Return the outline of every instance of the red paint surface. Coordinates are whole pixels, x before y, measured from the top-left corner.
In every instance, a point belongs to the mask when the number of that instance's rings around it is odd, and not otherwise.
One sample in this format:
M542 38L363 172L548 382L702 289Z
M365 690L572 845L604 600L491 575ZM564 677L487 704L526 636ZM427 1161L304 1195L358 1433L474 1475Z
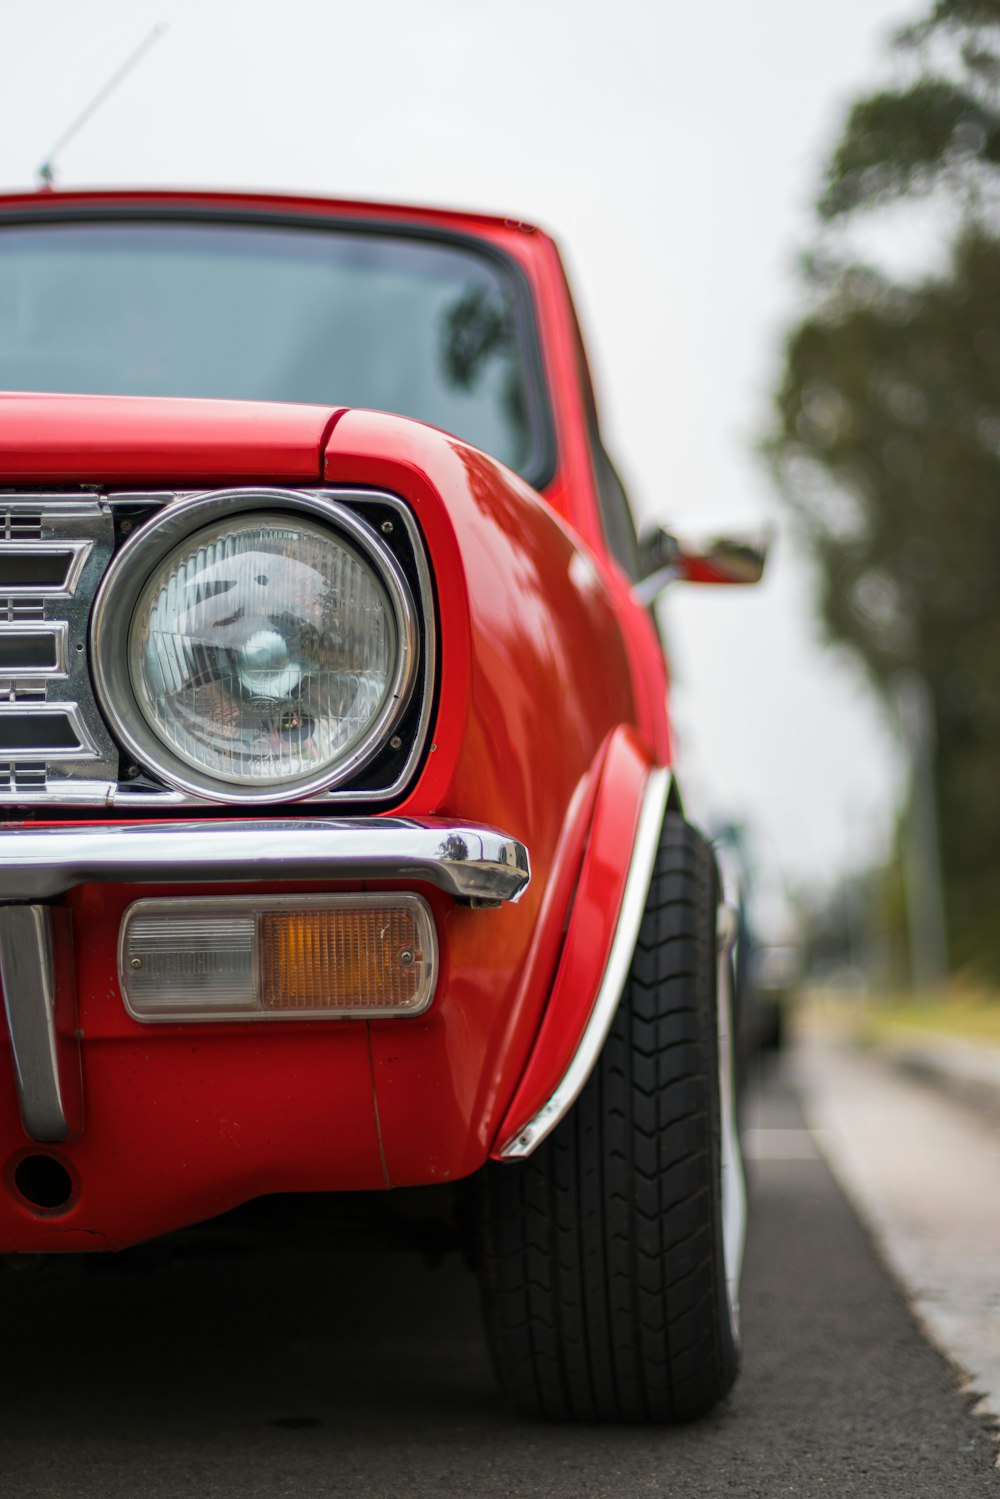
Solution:
M571 303L555 247L547 237L500 220L367 205L193 194L101 194L103 203L148 201L307 211L436 225L478 235L509 250L525 271L538 307L543 356L554 404L559 468L543 498L477 450L412 421L366 412L232 403L55 397L0 399L0 483L222 483L261 480L379 487L407 500L426 540L439 611L440 673L433 749L401 812L487 822L524 841L531 853L533 879L519 905L473 912L430 890L443 964L437 996L427 1016L411 1021L140 1026L124 1012L116 980L116 942L122 910L150 888L89 887L72 894L86 1126L61 1152L80 1187L72 1208L58 1219L42 1218L0 1191L0 1249L80 1248L129 1243L204 1217L261 1192L366 1188L452 1179L476 1169L514 1118L555 1081L589 1012L610 944L646 765L669 757L663 658L647 613L636 604L602 537L577 377ZM29 1145L20 1128L11 1068L0 1060L0 1169ZM85 200L58 193L53 204Z
M319 480L325 439L337 412L324 407L168 398L0 393L0 465L4 485L85 483L159 485L243 483L257 481L315 483Z

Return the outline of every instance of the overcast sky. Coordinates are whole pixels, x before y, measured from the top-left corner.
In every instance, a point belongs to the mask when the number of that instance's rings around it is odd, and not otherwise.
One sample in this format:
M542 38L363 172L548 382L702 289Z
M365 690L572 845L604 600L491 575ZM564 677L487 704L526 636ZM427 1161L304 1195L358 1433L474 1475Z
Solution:
M5 79L0 101L0 185L22 189L72 118L158 21L170 27L131 77L60 156L60 184L236 186L469 206L535 220L556 234L567 258L602 397L606 434L641 520L668 519L680 530L781 516L753 444L765 427L782 335L800 303L793 267L810 231L809 204L848 101L885 72L891 29L921 11L898 0L839 0L835 7L794 0L718 0L706 5L652 0L389 0L354 5L309 0L0 0L0 43ZM790 877L814 883L884 849L898 791L899 755L856 670L817 641L808 568L782 535L766 585L744 590L676 588L664 607L671 637L682 785L697 816L747 818Z

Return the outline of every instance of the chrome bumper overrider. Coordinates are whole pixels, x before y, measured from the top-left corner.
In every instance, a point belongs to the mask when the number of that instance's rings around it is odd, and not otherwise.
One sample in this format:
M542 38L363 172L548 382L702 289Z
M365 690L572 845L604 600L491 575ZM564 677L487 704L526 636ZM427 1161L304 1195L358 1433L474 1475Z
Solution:
M262 883L313 880L424 881L475 907L491 907L518 900L531 878L528 854L522 843L490 828L432 819L377 818L346 820L217 821L38 828L26 825L0 829L0 970L23 1125L30 1139L55 1143L72 1133L72 1100L79 1074L78 1042L74 1035L71 965L62 957L64 912L43 904L84 883Z
M55 1143L66 1138L80 1119L80 1045L75 1035L76 1001L68 913L45 906L21 905L0 908L0 970L22 1121L25 1132L32 1140Z

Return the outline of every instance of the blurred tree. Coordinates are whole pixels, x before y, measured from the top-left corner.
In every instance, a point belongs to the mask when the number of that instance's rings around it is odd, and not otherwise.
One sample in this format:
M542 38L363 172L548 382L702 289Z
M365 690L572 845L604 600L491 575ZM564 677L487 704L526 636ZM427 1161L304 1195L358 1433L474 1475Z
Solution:
M822 615L830 634L857 652L888 699L899 672L920 672L931 692L937 736L936 783L952 962L977 967L1000 980L1000 0L940 0L927 19L901 33L894 44L901 82L854 104L832 158L819 206L819 244L805 266L815 305L789 338L769 451L819 565ZM912 208L915 225L918 202L948 236L947 268L916 280L877 271L846 243L890 206L896 228L901 209Z

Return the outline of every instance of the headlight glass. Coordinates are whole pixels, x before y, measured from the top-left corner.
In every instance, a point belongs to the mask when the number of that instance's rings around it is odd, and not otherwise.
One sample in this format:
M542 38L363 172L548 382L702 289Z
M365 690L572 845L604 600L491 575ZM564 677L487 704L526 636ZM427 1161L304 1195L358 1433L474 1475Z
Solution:
M240 786L280 786L329 771L361 740L383 706L392 679L398 646L393 613L384 589L372 567L342 537L297 515L264 513L218 522L191 535L168 555L139 592L128 639L129 671L137 703L152 730L174 755L203 774Z

